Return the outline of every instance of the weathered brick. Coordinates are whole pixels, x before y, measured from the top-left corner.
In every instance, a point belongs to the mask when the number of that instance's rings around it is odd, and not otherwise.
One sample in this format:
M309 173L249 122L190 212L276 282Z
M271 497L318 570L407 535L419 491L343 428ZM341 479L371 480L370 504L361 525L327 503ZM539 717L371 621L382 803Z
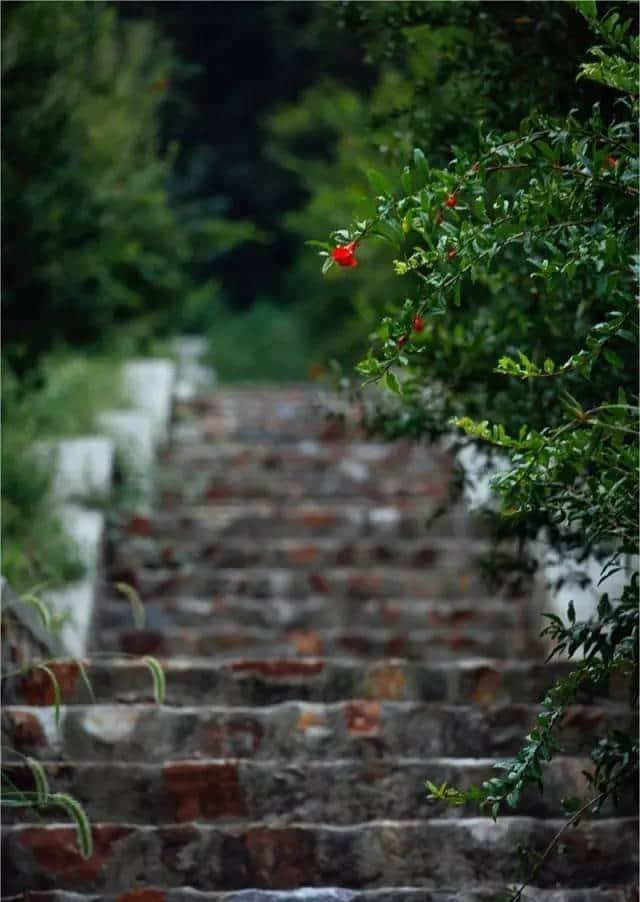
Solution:
M165 764L164 775L169 801L169 813L172 820L185 821L203 818L210 819L229 817L242 817L246 812L246 804L238 773L238 766L234 763L216 763L202 764L191 762Z
M37 706L53 705L55 701L55 689L49 674L42 669L34 667L22 678L19 691L22 699L27 704ZM80 676L80 665L74 660L67 661L53 661L46 664L57 680L62 701L68 700L74 695Z

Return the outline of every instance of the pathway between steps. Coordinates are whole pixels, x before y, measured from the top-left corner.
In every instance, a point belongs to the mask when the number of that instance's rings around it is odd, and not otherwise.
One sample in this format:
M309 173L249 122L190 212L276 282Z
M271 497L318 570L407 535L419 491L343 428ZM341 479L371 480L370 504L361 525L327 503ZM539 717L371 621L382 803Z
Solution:
M487 593L478 563L488 543L460 506L426 528L425 521L444 497L452 463L445 454L418 444L369 442L323 419L306 388L225 391L179 408L170 446L160 469L160 497L153 518L132 518L108 547L107 580L135 584L146 607L146 625L135 630L130 605L113 590L103 593L93 648L113 655L90 663L96 699L91 702L73 665L59 673L67 701L61 724L55 726L47 680L30 679L10 688L15 698L3 711L10 742L47 763L54 788L76 794L94 822L94 857L84 862L75 851L73 829L59 821L13 824L5 827L4 899L136 902L331 902L489 902L518 877L517 846L543 850L562 822L561 796L583 789L582 730L628 716L615 700L572 710L563 726L564 755L550 767L546 793L528 795L515 816L494 822L471 811L432 807L425 797L424 779L468 785L491 774L492 760L515 752L535 714L535 704L565 664L543 665L536 639L536 616L530 597ZM564 837L565 854L553 855L523 899L545 902L628 902L636 869L634 820L605 815ZM161 656L167 675L166 705L153 704L147 668L124 654ZM30 779L16 763L15 781Z

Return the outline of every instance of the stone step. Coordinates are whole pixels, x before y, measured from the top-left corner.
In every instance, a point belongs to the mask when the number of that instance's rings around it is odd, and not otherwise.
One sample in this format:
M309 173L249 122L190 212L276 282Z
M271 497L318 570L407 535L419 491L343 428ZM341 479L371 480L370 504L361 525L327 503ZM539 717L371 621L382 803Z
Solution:
M209 397L175 406L176 421L172 432L174 443L188 443L226 440L263 442L267 438L276 443L295 440L301 441L310 439L327 440L362 439L366 438L358 425L359 413L357 405L347 405L312 387L302 386L285 389L261 388L224 389ZM338 416L328 416L328 404L337 412Z
M396 821L385 820L350 826L315 824L272 826L260 824L237 827L221 827L193 823L155 827L110 823L93 826L95 849L92 858L85 862L75 850L75 829L65 824L8 827L4 830L5 894L18 892L25 887L115 892L125 890L141 881L162 886L227 889L254 887L287 889L303 886L342 886L360 888L402 884L436 889L454 882L462 886L518 880L519 874L517 848L525 845L533 856L541 854L565 821L513 817L494 822L487 818ZM550 856L536 878L545 887L632 884L637 870L637 837L634 819L606 819L586 823L563 834L563 854Z
M145 627L153 631L159 631L192 626L203 630L214 625L220 629L230 629L248 625L258 628L278 627L283 630L303 629L325 629L356 625L365 628L385 627L401 630L445 630L514 631L531 626L527 621L531 614L527 607L517 602L481 597L469 600L441 602L410 599L401 601L381 600L356 601L341 606L331 605L322 597L294 601L286 599L239 599L231 597L212 600L193 598L168 599L161 602L147 602L144 607ZM131 605L126 601L104 599L99 612L101 625L107 630L131 630L134 625Z
M470 806L452 808L426 800L425 779L466 789L496 775L493 759L398 759L371 761L338 760L305 762L303 766L286 759L263 761L229 759L189 760L159 764L86 762L44 763L53 791L70 793L82 803L91 821L111 820L140 824L158 824L189 821L212 822L264 821L351 824L375 820L382 815L391 820L473 816L479 812ZM588 799L590 790L583 771L593 772L593 762L579 758L557 758L545 770L544 794L533 788L526 792L513 814L544 817L563 817L562 799L572 795ZM34 789L33 773L25 764L5 765L4 771L16 787L28 793ZM45 812L28 812L16 808L4 815L4 822L40 819ZM635 802L628 797L619 810L609 805L599 816L635 815ZM60 816L54 809L49 816Z
M383 759L436 757L483 758L515 755L535 719L538 707L526 704L499 704L487 708L410 702L377 702L353 700L330 704L291 702L258 708L218 706L171 708L150 704L123 705L113 704L78 705L63 708L58 726L52 707L4 706L2 716L3 742L7 748L4 760L11 760L9 749L47 761L158 762L199 758L248 758L258 760L286 759L290 762L316 760L355 759L373 763ZM590 735L612 729L634 729L628 706L607 702L601 706L571 706L564 715L557 737L563 755L582 755L589 747Z
M162 660L166 681L166 704L170 706L227 704L232 705L271 705L286 701L331 702L352 699L375 701L414 701L485 705L510 701L537 703L556 679L568 672L570 664L562 661L545 664L523 660L475 659L429 663L408 661L400 658L369 662L357 661L351 658L241 658L218 662L206 658L184 657ZM102 657L88 661L86 669L97 701L134 703L152 701L152 681L148 667L137 657ZM49 675L41 669L34 669L24 676L16 675L5 680L3 699L6 704L53 705L54 691ZM48 665L57 677L63 702L67 704L86 704L90 699L78 661L70 660ZM622 685L615 690L624 698L628 688Z
M138 516L121 521L119 537L143 536L177 544L193 544L205 545L213 539L237 537L249 540L287 538L312 538L326 536L344 541L367 537L413 539L453 536L463 540L483 533L483 522L478 516L471 516L459 505L454 506L428 524L438 508L435 502L423 499L403 498L380 504L360 496L343 500L317 498L311 491L302 501L274 500L267 496L259 499L245 499L241 502L218 502L205 505L194 504L176 511L157 510L151 516Z
M339 567L319 567L311 569L275 568L249 568L203 567L187 564L179 568L111 567L109 577L112 582L125 582L135 587L143 600L156 600L168 597L233 595L237 597L307 599L313 596L325 596L337 604L352 600L420 598L433 599L458 599L462 596L485 595L489 586L481 571L472 566L457 566L453 560L433 570L381 566L365 568ZM496 592L496 597L521 598L527 594L527 585L518 580L513 584L506 585Z
M383 444L323 443L305 441L281 446L270 444L232 445L213 443L206 446L186 445L174 450L164 462L160 490L161 506L183 502L191 504L235 498L258 498L267 495L272 498L306 498L310 491L319 497L365 496L371 499L388 497L442 499L446 496L452 470L451 458L424 445L404 443ZM184 480L185 470L190 472L189 481Z
M421 887L386 887L370 890L353 890L336 887L312 888L279 891L254 889L225 892L209 892L186 888L157 888L138 884L121 893L92 895L60 890L30 891L27 896L22 894L5 897L5 902L495 902L504 892L504 884L485 885L481 887L465 887L461 889L428 889ZM538 886L527 886L522 890L521 902L633 902L634 886L601 888L557 889L545 890Z
M407 465L415 464L421 474L436 472L442 465L451 466L451 456L436 445L410 440L399 440L392 442L384 442L373 439L366 441L318 441L304 438L282 444L269 440L249 442L230 441L175 443L161 456L162 469L180 468L193 466L201 468L211 465L239 471L258 467L272 472L280 470L287 466L301 464L307 471L319 466L334 467L344 461L353 461L383 472L392 466L398 469Z
M117 631L103 630L100 635L99 651L164 657L192 655L220 660L240 657L269 658L316 655L324 657L350 655L358 658L379 660L388 656L413 660L444 661L459 658L461 654L488 657L518 655L526 656L536 647L522 629L471 630L465 627L424 630L379 629L365 628L283 631L245 626L216 624L214 628L208 626Z
M507 554L510 549L502 545L494 548L488 541L468 539L463 544L457 538L405 539L356 538L348 541L324 537L309 539L264 537L258 540L241 537L216 538L209 535L207 540L189 545L183 541L179 544L161 539L133 538L112 551L109 557L109 570L156 568L163 569L171 567L179 569L190 567L223 569L274 568L308 569L345 567L354 568L412 568L433 575L441 573L445 575L455 568L465 572L480 567L495 553Z

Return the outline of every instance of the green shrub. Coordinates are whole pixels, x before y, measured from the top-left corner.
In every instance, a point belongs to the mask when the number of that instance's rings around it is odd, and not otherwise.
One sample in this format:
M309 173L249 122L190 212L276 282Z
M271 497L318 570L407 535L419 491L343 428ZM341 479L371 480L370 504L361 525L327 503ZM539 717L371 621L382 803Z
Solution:
M34 2L11 5L3 19L3 212L4 354L23 372L32 366L38 355L63 341L77 345L98 345L122 323L145 315L152 323L163 322L187 286L184 268L190 248L167 194L171 157L159 153L157 130L173 64L169 50L148 21L119 26L114 10L102 4L81 2L72 4Z
M454 805L473 801L494 814L517 807L526 784L544 785L544 766L558 749L554 732L566 708L587 690L601 690L615 674L628 677L632 704L638 701L638 574L628 567L628 557L638 554L638 326L636 297L638 270L638 41L631 20L612 10L598 20L595 2L575 3L595 33L597 43L578 76L601 85L604 103L556 117L530 113L516 131L483 130L457 146L448 165L433 164L429 143L415 147L407 165L391 179L375 175L375 213L334 234L322 250L325 271L351 261L333 248L350 244L356 255L374 239L394 248L393 268L403 287L401 302L389 304L373 335L368 356L356 367L366 382L380 382L398 401L390 417L381 411L378 423L388 434L438 434L459 426L461 442L497 449L509 456L510 466L492 481L500 496L503 532L524 536L543 536L560 555L579 562L593 553L602 561L600 598L594 617L580 623L571 602L566 621L553 614L544 633L553 642L553 653L582 654L570 675L551 688L519 755L499 765L505 773L467 791L429 784L430 796ZM637 786L638 745L635 737L618 731L593 738L590 798L565 801L570 824ZM626 579L613 598L606 580L616 572Z

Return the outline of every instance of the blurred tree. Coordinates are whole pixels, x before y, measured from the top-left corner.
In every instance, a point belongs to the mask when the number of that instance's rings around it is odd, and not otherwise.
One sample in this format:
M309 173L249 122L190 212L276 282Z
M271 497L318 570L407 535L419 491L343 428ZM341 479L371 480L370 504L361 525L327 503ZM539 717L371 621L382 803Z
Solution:
M186 288L185 264L190 252L167 191L170 157L158 153L157 122L174 62L168 47L150 23L138 22L120 28L113 10L98 3L30 3L9 6L3 18L3 223L4 341L6 357L22 368L28 367L41 352L58 341L89 343L101 340L116 324L144 314L154 321L171 307Z

